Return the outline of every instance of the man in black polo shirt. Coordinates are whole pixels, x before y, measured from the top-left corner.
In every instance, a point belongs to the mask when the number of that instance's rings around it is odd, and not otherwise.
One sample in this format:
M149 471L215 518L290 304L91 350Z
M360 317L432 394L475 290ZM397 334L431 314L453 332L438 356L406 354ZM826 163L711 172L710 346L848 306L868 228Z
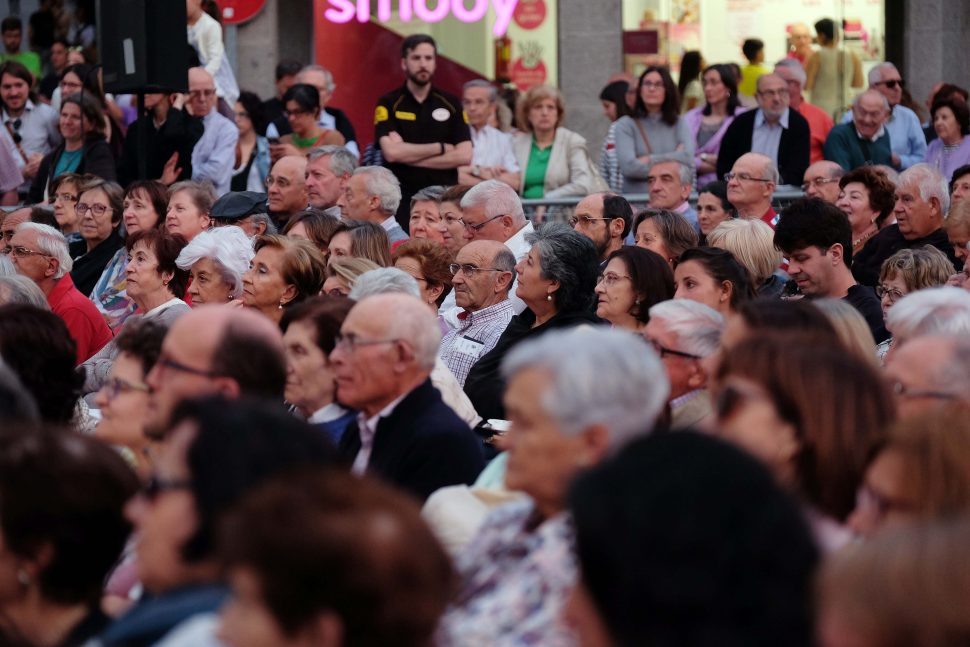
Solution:
M458 183L458 167L471 164L472 146L469 129L458 98L433 87L430 83L436 68L436 44L432 37L424 34L415 34L403 40L401 67L407 77L404 85L380 98L375 109L375 140L379 145L387 166L401 182L402 198L396 217L406 231L409 224L409 207L412 195L422 188L433 185L453 185Z

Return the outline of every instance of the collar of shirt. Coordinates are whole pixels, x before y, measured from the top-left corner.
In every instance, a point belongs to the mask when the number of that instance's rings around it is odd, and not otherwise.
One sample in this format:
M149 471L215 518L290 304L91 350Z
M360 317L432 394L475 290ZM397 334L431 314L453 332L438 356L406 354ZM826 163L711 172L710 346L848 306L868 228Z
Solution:
M381 226L383 227L385 231L390 231L397 225L396 216L392 215L381 222Z
M695 389L670 401L670 408L674 409L684 405L688 402L704 393L705 389Z
M488 318L494 314L500 313L513 307L510 299L507 296L504 300L482 309L476 311L464 310L458 315L463 324L461 328L467 328L480 321Z
M673 210L675 213L682 214L686 213L690 208L689 201L685 200L684 202Z
M10 117L8 113L4 107L2 110L2 116L4 122L18 118L23 118L35 108L35 104L28 98L25 104L24 111L19 117Z
M370 418L366 418L364 413L358 414L358 421L360 429L361 440L362 446L368 446L373 442L373 438L376 433L378 423L381 418L388 417L396 407L409 393L404 393L395 399L379 412Z
M856 127L856 134L859 139L868 141L875 142L882 137L885 132L885 127L886 126L882 125L872 138L867 138L862 135Z
M763 126L773 127L777 124L768 124L765 117L763 110L759 108L756 113L755 116L754 128L757 129ZM787 130L789 126L789 120L790 108L786 108L782 114L778 121L782 128Z
M313 424L326 423L337 419L345 415L348 411L335 402L332 402L313 413L307 420L308 423Z

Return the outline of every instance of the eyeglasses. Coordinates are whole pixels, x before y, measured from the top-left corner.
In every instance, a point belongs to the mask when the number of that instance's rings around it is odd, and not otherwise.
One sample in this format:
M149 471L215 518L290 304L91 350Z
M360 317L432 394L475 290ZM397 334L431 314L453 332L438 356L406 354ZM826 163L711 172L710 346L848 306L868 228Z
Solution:
M664 83L661 81L650 81L646 80L641 83L640 87L647 89L660 89L664 87Z
M285 178L277 178L271 175L270 175L265 178L265 183L267 187L272 187L270 186L277 185L281 189L285 189L291 186L292 182Z
M958 398L956 394L939 391L914 389L907 386L901 382L896 381L892 386L892 390L898 397L910 399L921 398L926 398L946 400L954 400Z
M79 203L75 205L75 211L78 216L83 216L89 209L95 216L99 217L111 209L108 205L96 204L89 205L86 203Z
M7 252L18 258L24 258L35 255L47 257L51 257L51 255L43 252L32 250L23 246L12 246L8 248Z
M811 180L801 185L801 188L803 192L808 190L811 185L817 188L820 188L826 184L839 181L838 179L818 177Z
M351 353L355 352L360 347L365 346L396 343L401 340L398 338L371 340L360 339L355 333L348 333L346 334L338 334L335 338L334 348L342 348Z
M657 351L661 358L667 355L688 359L697 360L703 359L701 356L689 353L668 348L664 346L657 341L656 340L644 337L645 340Z
M888 296L889 303L893 304L904 296L899 290L880 284L875 287L876 295L881 299Z
M770 183L772 182L772 180L763 178L754 177L747 173L736 173L730 172L724 175L724 181L729 182L736 178L740 181L750 181Z
M757 94L762 97L771 98L779 98L784 97L789 95L789 92L787 88L783 89L769 90L757 91Z
M448 226L452 226L456 224L464 225L464 221L461 217L457 217L450 215L445 215L443 218L444 223Z
M580 222L584 224L584 226L589 226L595 221L609 221L613 218L597 218L589 216L585 216L574 217L569 218L568 222L571 227L575 228Z
M103 390L108 400L114 400L119 394L134 391L147 393L151 389L145 384L132 382L118 378L113 378L104 385Z
M187 489L191 486L192 482L187 479L164 479L154 474L143 486L141 492L144 497L149 501L153 502L157 500L161 494L171 491Z
M872 84L875 85L883 85L890 89L895 89L897 86L901 88L904 87L904 81L901 79L891 79L893 80L882 81Z
M53 203L59 201L76 203L80 196L66 192L63 193L60 193L50 196L50 202Z
M328 296L338 298L345 298L349 296L349 291L341 288L333 288L325 293Z
M609 287L611 287L617 284L620 280L625 279L632 280L631 277L624 275L620 275L612 272L608 272L599 276L596 281L596 286L602 283ZM657 343L651 342L658 351L662 348Z
M461 271L467 276L471 277L480 272L492 271L497 272L504 271L497 268L480 268L471 264L463 264L453 263L449 265L449 269L452 275L457 275Z
M181 363L168 357L159 357L155 364L163 368L198 376L211 378L219 375L209 370L195 368Z
M466 229L470 229L474 231L479 231L490 222L498 218L502 217L507 214L500 214L487 219L480 224L476 224L462 223Z
M207 98L211 98L216 93L215 89L201 89L197 90L191 90L189 93L190 98L195 99L200 97Z

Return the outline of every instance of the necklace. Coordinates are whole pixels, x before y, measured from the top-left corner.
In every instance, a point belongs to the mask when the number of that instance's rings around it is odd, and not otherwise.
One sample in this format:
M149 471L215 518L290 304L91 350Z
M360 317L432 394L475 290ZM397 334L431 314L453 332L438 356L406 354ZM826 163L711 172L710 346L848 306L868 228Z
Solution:
M879 231L878 228L873 228L859 237L853 241L853 247L854 249L858 247L874 236Z
M320 136L311 136L307 138L299 137L296 133L292 133L292 140L296 147L301 149L310 148L316 143Z

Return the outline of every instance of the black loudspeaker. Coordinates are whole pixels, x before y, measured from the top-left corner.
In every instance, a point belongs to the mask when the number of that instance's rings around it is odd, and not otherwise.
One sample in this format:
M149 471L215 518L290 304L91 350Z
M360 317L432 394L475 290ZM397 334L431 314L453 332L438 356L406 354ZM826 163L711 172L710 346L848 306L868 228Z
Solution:
M97 0L98 49L103 68L104 90L116 93L167 91L183 91L187 89L187 73L190 48L187 41L186 3L182 0Z

